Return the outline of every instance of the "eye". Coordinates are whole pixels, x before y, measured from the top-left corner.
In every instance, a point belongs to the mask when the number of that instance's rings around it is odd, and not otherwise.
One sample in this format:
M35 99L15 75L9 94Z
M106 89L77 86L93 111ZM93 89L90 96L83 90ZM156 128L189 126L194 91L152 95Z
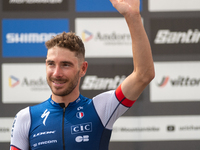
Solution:
M54 64L54 62L52 61L48 61L47 64L49 66L53 66Z
M64 67L68 67L72 66L72 63L67 61L68 62L62 62L62 66Z
M67 67L71 65L68 63L65 63L61 64L65 67Z

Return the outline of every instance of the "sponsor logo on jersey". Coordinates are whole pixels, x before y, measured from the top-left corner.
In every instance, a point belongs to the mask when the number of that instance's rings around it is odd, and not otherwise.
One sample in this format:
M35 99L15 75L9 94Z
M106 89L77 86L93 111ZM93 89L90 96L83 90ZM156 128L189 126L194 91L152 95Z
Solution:
M49 140L47 141L43 141L33 144L33 147L35 147L49 144L53 144L59 142L56 140Z
M15 116L12 127L11 132L11 137L13 137L13 134L15 125L17 118L17 116Z
M48 131L40 132L36 134L33 135L33 137L37 137L42 135L46 135L53 134L57 131L53 130L55 131Z
M83 133L88 132L92 132L92 123L90 122L86 123L85 123L71 126L71 134Z
M82 112L77 112L76 115L77 118L82 119L84 117L84 113Z
M81 106L76 109L79 111L83 109L83 106Z
M89 140L89 135L84 135L82 136L77 136L75 139L75 141L79 143L82 142L88 142Z
M83 83L81 87L82 90L107 90L116 89L122 82L126 77L127 76L123 75L121 77L118 75L117 75L113 78L103 78L103 77L101 78L95 75L87 75L89 76L85 76L85 79L84 77Z
M41 116L41 118L44 118L43 123L46 127L46 124L45 124L48 117L50 113L50 110L49 112L47 108Z

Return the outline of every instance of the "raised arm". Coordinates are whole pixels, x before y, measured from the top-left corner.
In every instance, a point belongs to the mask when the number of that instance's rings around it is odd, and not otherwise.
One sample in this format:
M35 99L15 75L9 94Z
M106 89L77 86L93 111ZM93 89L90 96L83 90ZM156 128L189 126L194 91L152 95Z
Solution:
M155 75L154 71L154 67L150 44L144 28L143 26L139 8L140 4L140 0L110 0L114 7L124 16L128 26L131 35L132 41L132 47L133 59L134 69L132 73L124 80L121 86L122 90L123 93L125 97L131 100L136 100L140 95L145 88L151 81L154 77Z

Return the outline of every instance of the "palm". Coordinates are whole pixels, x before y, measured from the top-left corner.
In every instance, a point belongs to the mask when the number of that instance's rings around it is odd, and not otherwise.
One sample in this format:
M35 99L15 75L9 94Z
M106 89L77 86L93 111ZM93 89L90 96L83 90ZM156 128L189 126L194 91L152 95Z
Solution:
M123 15L125 15L130 12L131 13L138 13L139 11L140 0L110 0L113 5L113 7L115 7L119 12L120 13Z

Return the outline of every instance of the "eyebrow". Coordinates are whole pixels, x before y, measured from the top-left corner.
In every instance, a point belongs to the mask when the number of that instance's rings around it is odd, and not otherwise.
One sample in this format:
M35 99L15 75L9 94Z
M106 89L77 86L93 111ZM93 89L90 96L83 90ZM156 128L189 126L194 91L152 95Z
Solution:
M61 61L60 63L64 64L68 64L72 65L74 64L70 61ZM47 60L46 63L53 63L55 61L51 60Z

